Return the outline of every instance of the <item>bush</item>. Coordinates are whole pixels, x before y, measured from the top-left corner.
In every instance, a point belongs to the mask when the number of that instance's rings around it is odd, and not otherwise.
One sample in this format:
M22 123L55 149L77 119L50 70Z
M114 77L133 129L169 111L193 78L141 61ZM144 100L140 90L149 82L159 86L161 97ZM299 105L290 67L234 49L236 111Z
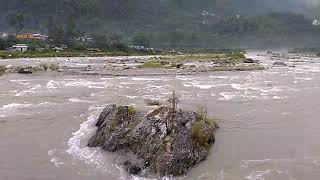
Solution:
M84 44L80 43L75 43L70 47L72 50L81 51L85 51L86 50L86 46Z
M53 64L48 64L44 63L39 65L41 66L39 67L43 67L43 68L46 72L47 70L56 71L59 69L59 65L55 64L51 63Z
M219 127L215 120L209 118L208 115L206 108L201 107L201 109L200 107L197 111L197 120L200 122L208 123L210 125L214 128L219 128Z
M48 64L40 64L40 68L41 66L46 72L49 68Z
M117 127L117 121L116 120L112 120L110 123L110 126L109 127L111 131L114 131Z
M137 112L135 107L131 106L129 106L128 109L128 113L130 117L134 116L136 113Z
M50 64L49 67L50 70L55 71L59 69L59 65L55 64Z
M205 122L203 121L199 121L195 123L194 124L192 127L192 138L194 142L196 147L199 148L204 147L206 149L210 148L209 147L209 142L208 137L205 136L203 132L205 124Z

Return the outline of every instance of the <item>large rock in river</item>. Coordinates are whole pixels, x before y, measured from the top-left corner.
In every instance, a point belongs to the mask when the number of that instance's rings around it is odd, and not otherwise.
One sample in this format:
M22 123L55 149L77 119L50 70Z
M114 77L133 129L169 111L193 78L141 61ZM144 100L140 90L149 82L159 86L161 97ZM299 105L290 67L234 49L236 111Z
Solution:
M284 62L278 61L280 62L275 62L273 63L273 67L285 67L288 65Z
M176 176L184 174L193 166L206 159L210 146L215 140L215 135L216 125L206 117L206 114L199 114L195 112L191 112L175 111L171 108L167 107L160 107L140 117L133 107L112 105L108 105L102 112L96 124L98 128L97 132L89 141L88 146L93 147L101 147L107 151L133 154L136 158L129 159L123 164L130 174L139 174L143 169L148 168L151 172L161 176L171 175ZM132 159L139 159L138 161Z

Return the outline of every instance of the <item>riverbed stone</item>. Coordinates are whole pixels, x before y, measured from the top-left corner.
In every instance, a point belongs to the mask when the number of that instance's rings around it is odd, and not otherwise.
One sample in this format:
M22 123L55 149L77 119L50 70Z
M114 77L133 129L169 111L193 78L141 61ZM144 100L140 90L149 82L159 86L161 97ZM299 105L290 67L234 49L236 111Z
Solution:
M245 63L255 63L255 60L251 58L247 58L242 61Z
M275 67L285 67L288 65L286 63L281 61L276 61L278 62L274 62L273 65Z
M32 72L31 68L19 68L18 71L19 74L32 74Z

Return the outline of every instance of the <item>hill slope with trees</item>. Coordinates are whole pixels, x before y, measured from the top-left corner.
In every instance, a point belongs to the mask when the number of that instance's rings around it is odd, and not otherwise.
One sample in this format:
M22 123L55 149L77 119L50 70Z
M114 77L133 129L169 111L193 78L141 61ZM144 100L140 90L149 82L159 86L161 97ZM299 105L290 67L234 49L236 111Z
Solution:
M159 47L203 47L254 46L263 44L272 46L276 44L280 46L294 46L298 43L306 42L317 45L319 34L319 28L312 25L312 21L316 14L318 5L317 1L291 0L284 0L280 1L272 0L182 0L65 0L10 0L1 0L0 13L1 31L30 32L37 32L59 37L66 36L71 38L86 34L91 36L99 34L109 34L122 37L122 42L129 43L134 37L143 35L150 40L152 46Z

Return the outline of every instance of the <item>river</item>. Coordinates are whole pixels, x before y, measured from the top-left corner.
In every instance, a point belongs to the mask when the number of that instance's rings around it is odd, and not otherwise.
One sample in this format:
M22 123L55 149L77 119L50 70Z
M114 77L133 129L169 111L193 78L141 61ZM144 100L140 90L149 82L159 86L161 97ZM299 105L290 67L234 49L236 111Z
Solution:
M212 147L208 159L192 169L185 177L173 178L167 177L163 179L212 180L318 180L320 176L320 122L319 118L320 106L320 58L305 56L284 59L286 63L293 66L272 68L273 58L264 54L259 56L255 53L251 53L247 56L260 60L267 69L262 71L230 72L215 72L184 76L149 76L127 77L112 77L77 75L61 75L54 73L33 74L29 75L9 74L0 77L0 180L85 180L144 179L129 176L119 167L114 162L115 158L113 154L104 152L97 148L90 148L86 147L87 140L95 131L94 123L105 105L111 103L117 103L135 105L138 109L145 109L144 99L149 98L163 100L169 97L173 89L178 94L180 101L178 105L181 109L192 110L205 106L210 116L215 118L221 127L216 134L216 143Z

